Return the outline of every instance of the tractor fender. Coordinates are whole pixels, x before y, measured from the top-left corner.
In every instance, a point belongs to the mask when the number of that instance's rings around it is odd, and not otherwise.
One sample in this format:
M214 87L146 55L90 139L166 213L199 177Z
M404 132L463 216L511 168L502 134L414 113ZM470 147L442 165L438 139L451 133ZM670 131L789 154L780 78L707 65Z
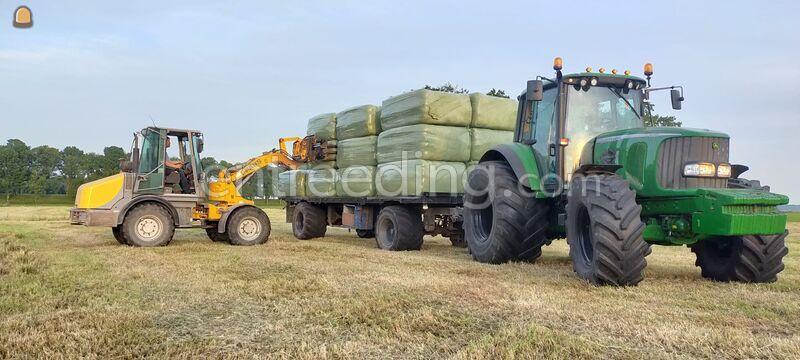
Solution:
M238 210L242 208L251 207L263 211L259 208L253 205L243 203L237 204L232 206L223 212L218 223L218 232L223 234L226 230L227 221L230 215L231 215Z
M154 202L159 204L165 207L170 213L174 223L176 226L179 225L179 216L177 211L174 206L167 201L160 197L155 195L142 195L136 197L124 206L120 212L117 221L117 225L122 224L123 221L128 211L137 205L146 202Z
M541 190L541 183L539 167L532 148L533 147L519 143L512 143L510 144L502 144L495 147L488 151L481 157L480 162L493 161L504 161L509 164L520 182L534 191Z

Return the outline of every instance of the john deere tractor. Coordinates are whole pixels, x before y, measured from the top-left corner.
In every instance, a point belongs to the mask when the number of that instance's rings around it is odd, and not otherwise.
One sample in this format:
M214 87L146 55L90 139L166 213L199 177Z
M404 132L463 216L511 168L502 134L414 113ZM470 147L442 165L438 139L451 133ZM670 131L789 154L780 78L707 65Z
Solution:
M539 77L528 82L526 91L519 97L519 109L514 143L501 145L487 152L468 176L465 197L464 224L466 240L474 258L482 262L533 261L541 255L541 247L558 238L567 238L574 271L581 278L595 284L635 285L642 281L651 245L687 245L695 254L703 277L719 281L773 282L784 267L782 260L786 253L786 215L778 212L777 205L788 204L788 197L772 193L758 182L740 178L747 166L732 165L729 158L730 140L728 135L717 131L671 127L644 127L643 120L651 95L658 90L669 90L674 110L681 109L684 88L677 86L660 88L650 87L653 65L645 64L645 79L602 69L562 75L562 59L555 58L555 78Z

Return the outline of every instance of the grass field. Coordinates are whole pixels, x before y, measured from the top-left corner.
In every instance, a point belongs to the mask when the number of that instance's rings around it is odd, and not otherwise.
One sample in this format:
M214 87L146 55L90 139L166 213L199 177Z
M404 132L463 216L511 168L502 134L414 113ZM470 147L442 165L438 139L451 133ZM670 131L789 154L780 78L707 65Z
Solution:
M645 282L634 288L592 287L573 276L565 243L560 241L545 249L543 257L535 264L486 265L473 262L465 249L454 248L443 238L428 238L422 251L397 253L376 250L373 240L362 240L342 229L330 229L327 239L295 241L280 209L267 210L273 222L273 235L267 245L243 248L210 242L200 230L180 230L171 246L153 249L118 246L108 229L68 226L66 207L0 207L0 358L100 357L196 357L361 358L368 357L441 358L800 358L800 237L791 234L786 266L777 283L760 285L715 283L701 279L689 249L678 247L655 247L649 259ZM800 232L800 223L791 223L790 232Z

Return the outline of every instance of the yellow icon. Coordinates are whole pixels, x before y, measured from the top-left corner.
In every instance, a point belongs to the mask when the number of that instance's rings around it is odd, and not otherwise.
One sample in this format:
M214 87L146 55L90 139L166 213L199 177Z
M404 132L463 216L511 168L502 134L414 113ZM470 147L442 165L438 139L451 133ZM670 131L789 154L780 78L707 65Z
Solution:
M15 10L14 15L13 26L17 28L28 28L32 27L33 23L32 14L31 10L26 6L20 6Z

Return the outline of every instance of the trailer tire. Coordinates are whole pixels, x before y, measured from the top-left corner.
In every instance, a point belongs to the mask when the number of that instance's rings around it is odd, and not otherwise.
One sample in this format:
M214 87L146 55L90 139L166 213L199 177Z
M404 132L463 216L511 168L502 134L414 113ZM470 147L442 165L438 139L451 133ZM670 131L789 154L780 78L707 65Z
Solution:
M576 175L571 181L567 207L567 238L574 270L579 277L597 285L633 286L643 280L643 272L646 265L645 257L651 253L650 245L644 241L643 234L645 226L640 217L642 207L636 203L636 193L630 189L628 182L614 174L594 174L585 177Z
M219 233L218 230L218 226L215 222L211 228L207 228L205 229L208 237L214 242L229 242L229 239L227 233Z
M783 258L788 252L785 242L788 232L780 234L770 235L754 235L722 237L703 240L691 247L697 258L695 264L701 268L701 276L708 279L724 282L767 283L777 281L777 274L784 269Z
M271 224L269 218L263 210L250 206L236 209L228 220L226 226L226 236L229 240L231 245L242 246L251 246L265 243L268 240L271 233Z
M375 236L375 232L374 230L370 230L356 229L356 233L359 238L374 238Z
M396 251L420 250L423 244L424 230L421 215L418 211L409 207L393 205L383 208L380 212L377 219L375 230L376 243L380 249Z
M477 165L468 175L468 191L465 191L464 224L464 237L471 254L475 260L484 263L500 264L510 261L523 261L534 262L541 254L541 247L547 242L548 218L549 207L545 202L526 195L517 177L509 165L503 161L487 161Z
M327 216L324 209L306 202L301 202L295 207L292 218L292 222L293 234L297 239L304 240L315 238L324 237L327 229Z
M127 241L124 237L124 233L122 231L122 226L114 226L116 227L112 227L112 233L117 242L123 245L128 245Z
M166 246L173 238L175 227L172 216L169 211L159 204L149 202L137 205L126 214L122 224L122 231L125 239L129 245L139 247L149 247Z

